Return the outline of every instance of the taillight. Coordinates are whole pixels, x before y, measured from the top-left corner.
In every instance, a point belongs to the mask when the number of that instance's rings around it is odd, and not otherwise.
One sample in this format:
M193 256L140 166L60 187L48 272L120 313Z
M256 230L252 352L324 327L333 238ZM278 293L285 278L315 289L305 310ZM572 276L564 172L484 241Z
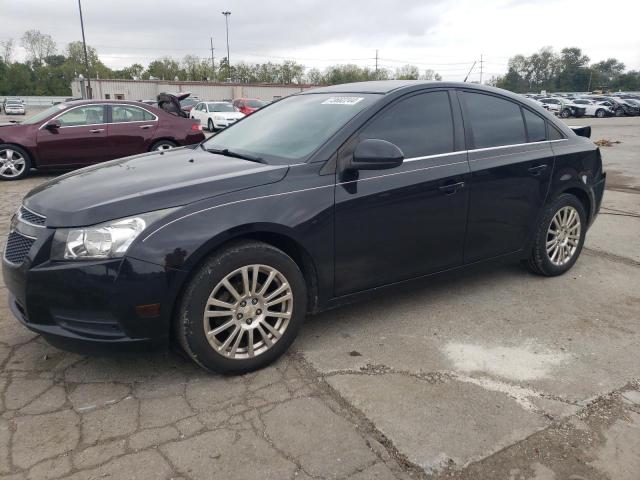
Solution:
M203 130L202 125L198 123L195 123L191 125L191 130L194 131L201 131Z

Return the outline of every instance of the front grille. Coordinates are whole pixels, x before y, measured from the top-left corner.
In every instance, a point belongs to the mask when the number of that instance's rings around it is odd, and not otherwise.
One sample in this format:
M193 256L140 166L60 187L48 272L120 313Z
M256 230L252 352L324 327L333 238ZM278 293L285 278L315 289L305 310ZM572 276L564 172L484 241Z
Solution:
M43 226L45 225L46 217L40 215L33 212L29 210L24 207L21 207L19 213L20 218L26 222L34 225Z
M36 240L25 236L15 231L9 233L5 249L4 256L7 261L13 264L19 265L23 262L35 241Z

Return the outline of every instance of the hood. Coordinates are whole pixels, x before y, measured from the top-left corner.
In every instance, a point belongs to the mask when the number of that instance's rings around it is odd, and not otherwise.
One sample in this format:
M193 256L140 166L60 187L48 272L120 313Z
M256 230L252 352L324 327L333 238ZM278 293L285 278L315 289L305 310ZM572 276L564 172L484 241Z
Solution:
M16 121L9 121L7 122L0 122L0 127L4 127L15 126L13 127L20 125L20 122Z
M85 168L56 178L33 189L24 199L24 205L31 210L47 217L46 226L51 227L65 227L84 226L146 212L183 205L234 191L281 181L289 166L272 166L210 153L197 147L173 149L162 153L155 152L120 159Z

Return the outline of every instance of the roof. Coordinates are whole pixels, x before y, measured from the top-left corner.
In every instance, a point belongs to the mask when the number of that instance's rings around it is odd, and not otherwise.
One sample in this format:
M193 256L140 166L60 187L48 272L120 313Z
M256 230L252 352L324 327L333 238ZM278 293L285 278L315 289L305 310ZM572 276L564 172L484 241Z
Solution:
M443 81L415 80L384 80L380 81L370 81L350 83L322 87L302 92L299 94L316 93L363 93L386 94L400 90L406 90L424 87L459 88L485 90L512 96L514 94L505 90L474 83Z

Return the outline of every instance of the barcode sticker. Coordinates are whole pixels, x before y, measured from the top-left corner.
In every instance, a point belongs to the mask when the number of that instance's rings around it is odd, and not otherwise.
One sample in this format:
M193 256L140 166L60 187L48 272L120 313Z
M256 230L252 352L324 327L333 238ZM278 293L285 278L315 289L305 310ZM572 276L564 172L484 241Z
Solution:
M365 98L361 97L341 96L339 97L332 97L322 102L322 104L329 105L354 105L363 100Z

